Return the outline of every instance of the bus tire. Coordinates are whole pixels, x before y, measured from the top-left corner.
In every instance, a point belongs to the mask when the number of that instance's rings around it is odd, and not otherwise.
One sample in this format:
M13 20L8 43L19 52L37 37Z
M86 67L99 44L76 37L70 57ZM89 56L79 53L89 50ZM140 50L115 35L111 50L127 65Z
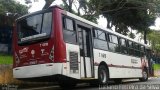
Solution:
M142 78L139 78L140 81L147 81L148 80L148 76L147 69L144 69L142 73Z
M109 74L107 69L104 65L100 65L98 69L98 80L100 85L107 85L108 83L109 78Z

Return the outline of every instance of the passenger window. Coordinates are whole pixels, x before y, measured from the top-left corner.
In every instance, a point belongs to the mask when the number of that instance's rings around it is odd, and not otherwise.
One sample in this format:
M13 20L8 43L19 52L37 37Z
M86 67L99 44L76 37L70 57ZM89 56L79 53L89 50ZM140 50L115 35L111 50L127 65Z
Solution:
M105 33L103 31L97 30L98 32L97 31L98 37L99 39L106 40Z
M110 42L117 44L118 44L118 40L117 36L113 35L110 34L109 37Z
M140 51L139 50L135 50L135 56L140 57Z
M63 17L63 22L64 26L63 24L64 29L63 32L64 40L69 43L76 44L77 42L76 35L76 31L74 29L74 23L72 19L67 18Z
M66 42L76 44L76 33L73 31L65 30L63 31L64 37L64 39Z
M66 18L66 29L70 30L74 30L73 25L73 20Z
M110 34L109 35L109 39L110 43L109 41L109 47L110 51L117 52L121 51L120 50L120 47L118 45L118 40L117 36Z
M119 48L117 44L111 43L109 43L109 47L110 51L115 52L119 52Z
M104 31L98 30L93 30L93 35L94 37L102 40L106 40L106 36Z
M121 53L128 54L128 49L126 44L126 40L122 38L120 38L121 51Z
M108 46L106 41L98 39L95 38L94 41L94 47L100 49L104 50L108 50Z
M98 30L93 30L94 43L94 47L98 49L107 50L108 50L108 42L106 40L106 35L104 31Z
M121 45L126 47L126 40L121 38L120 41Z
M131 41L129 41L128 44L131 49L133 46L133 42Z
M129 55L134 55L134 49L130 48L129 49Z
M145 52L144 51L144 46L141 46L141 51Z

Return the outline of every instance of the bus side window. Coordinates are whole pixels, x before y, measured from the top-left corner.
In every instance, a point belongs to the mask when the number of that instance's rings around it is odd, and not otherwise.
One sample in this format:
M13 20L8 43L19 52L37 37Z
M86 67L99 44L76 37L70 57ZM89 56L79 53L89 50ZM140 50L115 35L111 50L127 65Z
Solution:
M134 51L133 42L132 41L128 41L129 51L129 55L134 55Z
M145 53L144 50L144 46L140 46L140 53L141 57L144 57Z
M74 28L73 21L73 20L67 18L65 19L66 21L65 26L66 24L66 29L74 31L72 30L74 30L73 26Z
M122 38L120 38L120 45L121 51L120 49L121 53L126 54L128 54L128 50L126 42L126 40Z
M109 50L115 52L119 52L120 50L119 51L118 41L118 37L114 35L110 34L109 35Z
M94 45L94 49L95 48L103 50L108 50L108 44L106 38L107 40L106 35L106 33L105 32L100 30L94 29L93 32Z
M75 25L73 20L69 18L63 17L63 34L65 42L66 42L70 43L75 44L77 43L76 34L75 26L73 25Z
M134 46L135 56L140 57L139 45L136 43L132 44L134 45L133 48Z

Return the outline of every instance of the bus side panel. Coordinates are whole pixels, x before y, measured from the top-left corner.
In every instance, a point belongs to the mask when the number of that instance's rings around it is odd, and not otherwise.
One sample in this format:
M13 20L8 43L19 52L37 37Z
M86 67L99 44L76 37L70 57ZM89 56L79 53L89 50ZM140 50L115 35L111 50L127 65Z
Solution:
M106 62L107 65L109 69L109 74L110 78L129 78L138 77L142 77L141 61L140 58L124 55L120 54L107 51L102 50L94 49L94 63L96 63L101 64L99 63L103 61ZM98 71L96 68L95 71L95 72L99 72ZM96 73L95 74L96 77Z
M64 67L68 67L67 68L63 70L64 75L66 75L66 76L78 79L80 79L80 74L81 76L80 72L81 73L80 69L81 71L80 64L80 59L79 46L78 45L74 45L72 44L66 43L66 50L67 62ZM75 68L76 66L77 68L78 69Z

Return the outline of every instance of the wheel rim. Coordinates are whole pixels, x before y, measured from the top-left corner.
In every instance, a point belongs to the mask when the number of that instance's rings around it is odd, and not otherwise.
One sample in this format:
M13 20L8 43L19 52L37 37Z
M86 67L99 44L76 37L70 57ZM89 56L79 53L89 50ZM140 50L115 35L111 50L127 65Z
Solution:
M143 78L146 79L147 79L147 72L145 71L143 71Z
M106 83L107 77L105 70L101 70L100 75L100 79L102 83Z

